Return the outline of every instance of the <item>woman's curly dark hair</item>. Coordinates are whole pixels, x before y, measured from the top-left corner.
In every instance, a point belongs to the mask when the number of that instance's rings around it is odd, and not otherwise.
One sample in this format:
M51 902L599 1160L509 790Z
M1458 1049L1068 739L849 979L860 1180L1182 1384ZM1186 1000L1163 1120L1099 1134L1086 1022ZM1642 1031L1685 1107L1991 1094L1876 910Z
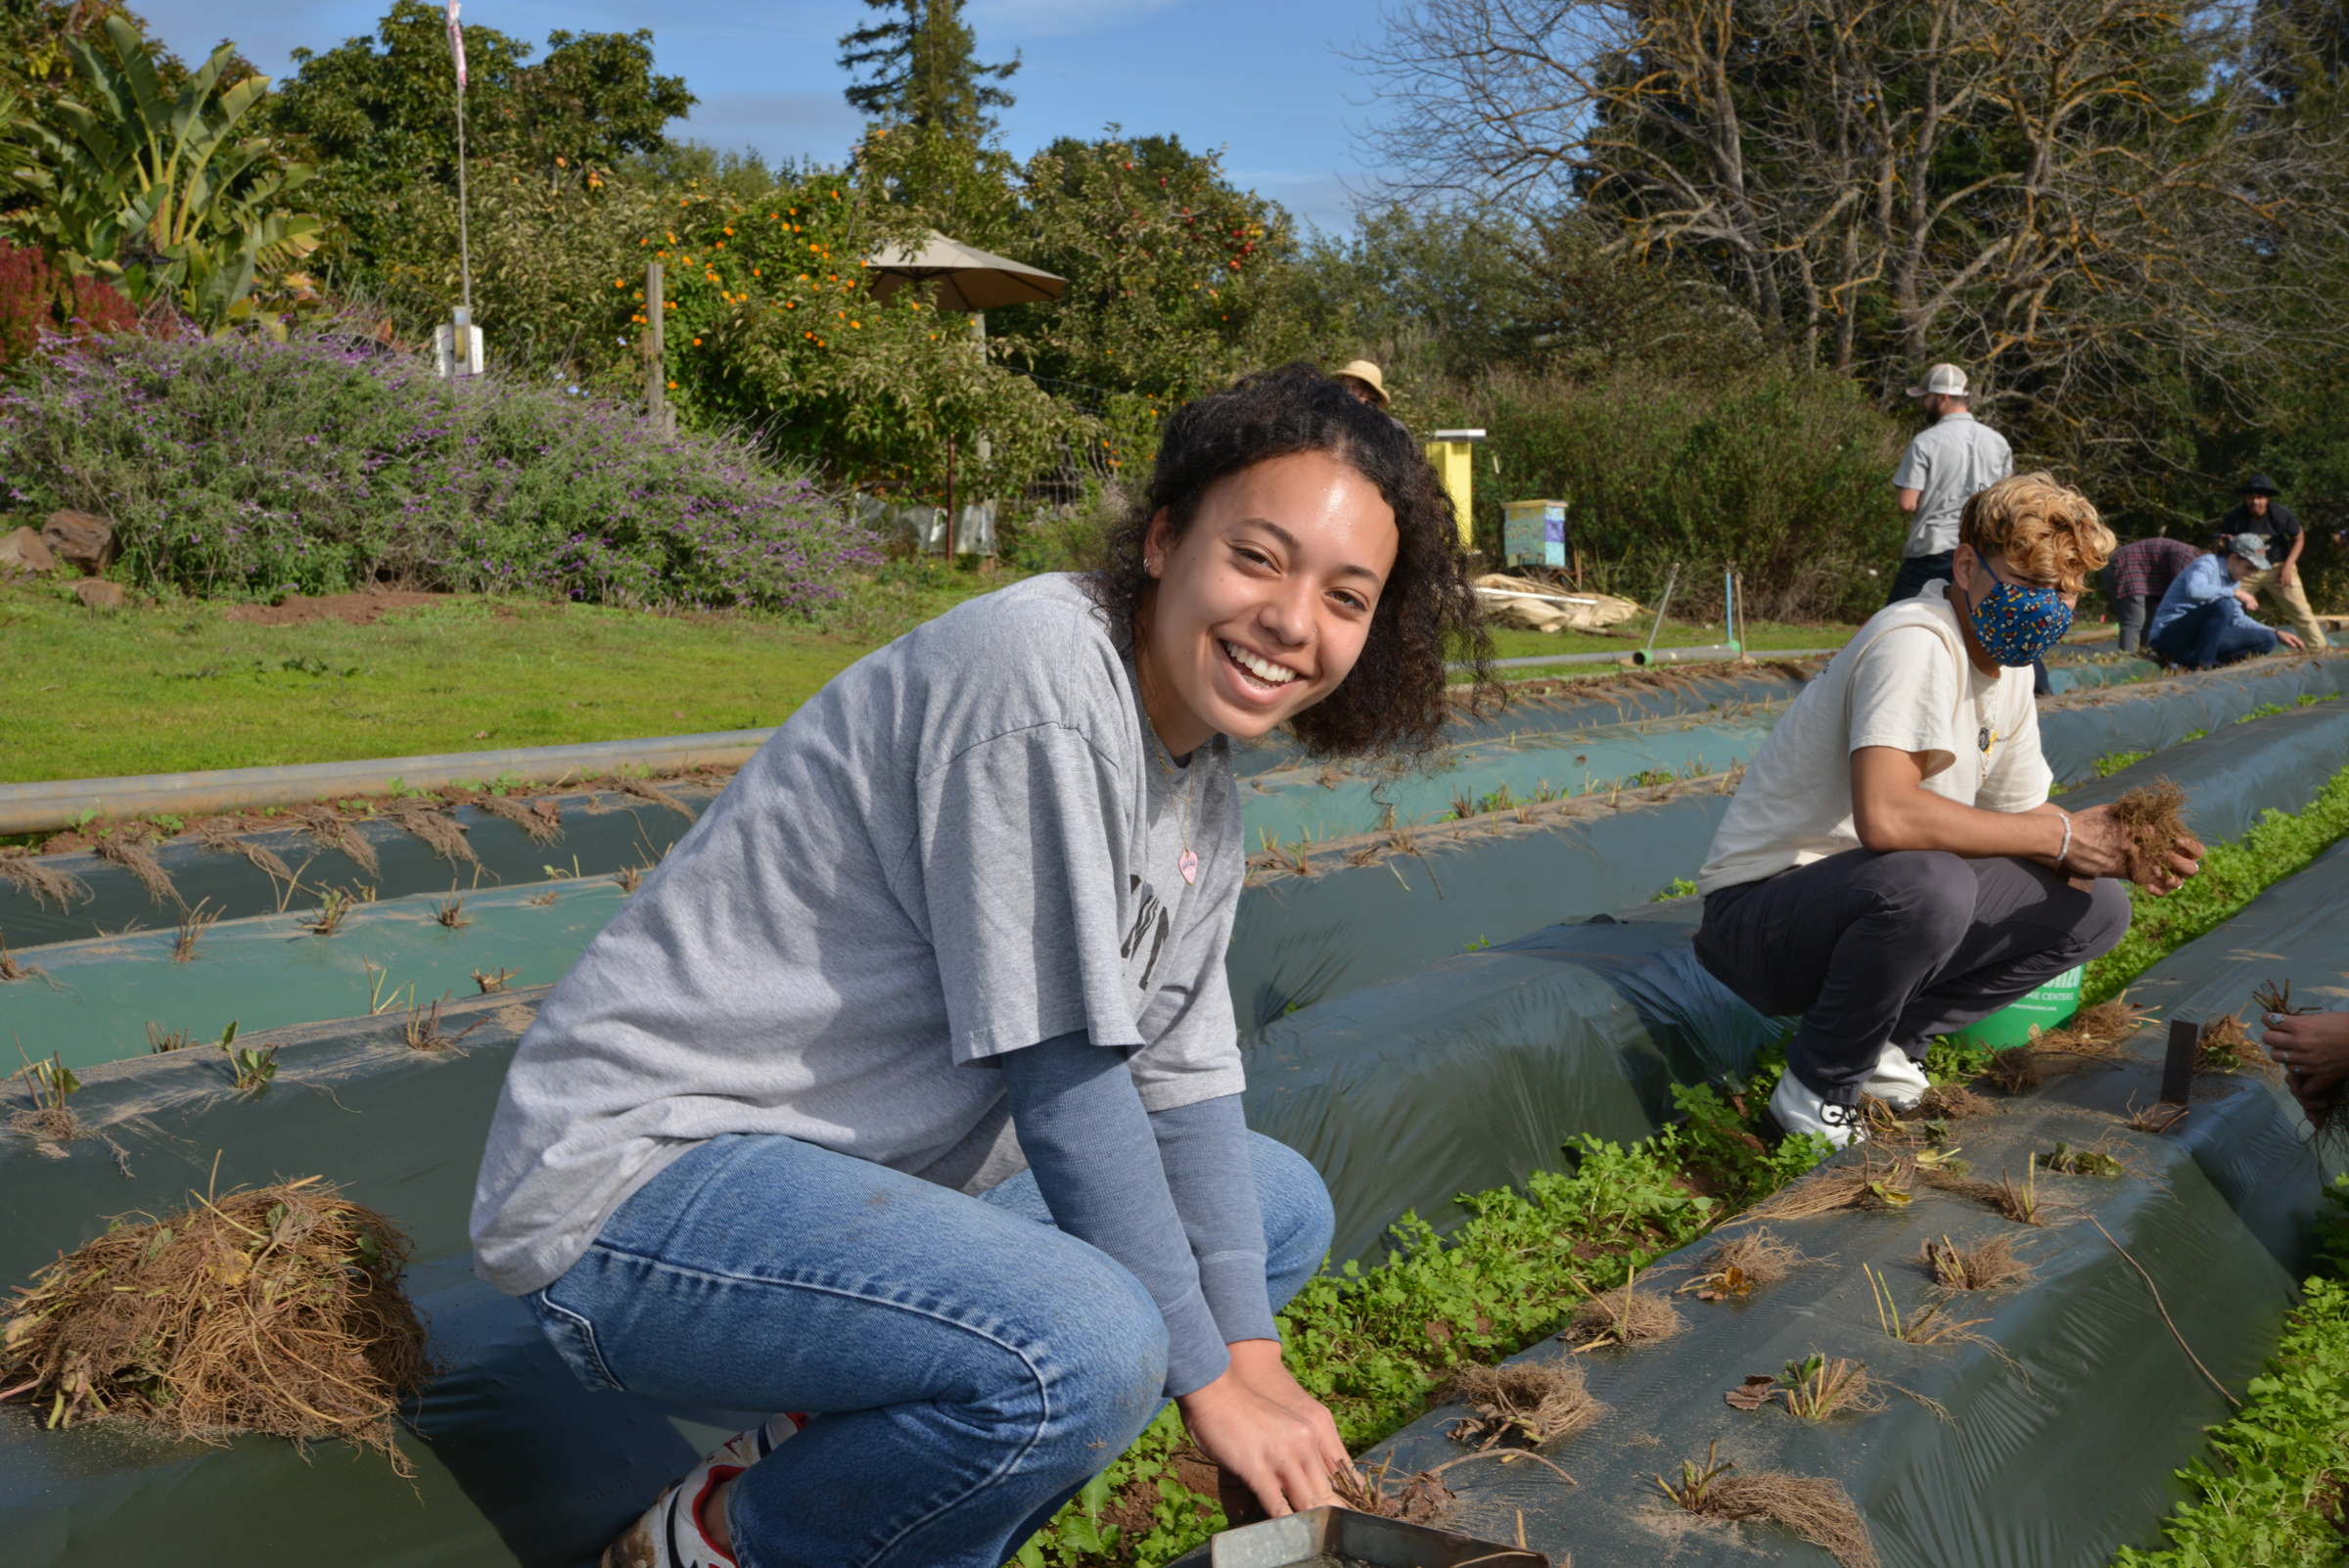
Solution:
M1288 724L1311 754L1325 758L1378 752L1419 754L1433 749L1451 710L1447 663L1455 658L1471 667L1467 697L1477 707L1498 691L1488 667L1492 650L1458 541L1453 504L1408 431L1385 413L1360 401L1313 366L1299 363L1246 376L1229 389L1183 404L1167 421L1145 496L1106 540L1105 565L1089 576L1088 587L1126 647L1134 646L1139 615L1153 580L1144 567L1144 548L1152 521L1163 510L1176 538L1192 524L1205 493L1217 483L1268 459L1304 452L1323 452L1348 464L1376 486L1394 513L1400 535L1398 553L1357 665L1328 697L1297 714Z

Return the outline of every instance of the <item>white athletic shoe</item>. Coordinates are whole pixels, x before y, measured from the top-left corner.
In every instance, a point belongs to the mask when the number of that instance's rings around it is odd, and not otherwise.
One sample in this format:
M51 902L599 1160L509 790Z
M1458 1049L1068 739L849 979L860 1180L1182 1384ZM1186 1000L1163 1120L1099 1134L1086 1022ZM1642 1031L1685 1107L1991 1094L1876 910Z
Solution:
M660 1496L651 1508L631 1527L608 1546L600 1558L600 1568L736 1568L736 1559L719 1549L709 1538L700 1524L703 1505L715 1489L742 1472L743 1465L704 1461Z
M1907 1111L1916 1106L1930 1084L1924 1070L1900 1046L1887 1042L1871 1075L1863 1084L1863 1093L1884 1101L1896 1111Z
M805 1428L811 1417L797 1412L780 1414L720 1444L676 1485L667 1490L635 1524L608 1546L600 1560L600 1568L734 1568L735 1560L711 1542L700 1525L703 1504L712 1492L772 1453L775 1448Z
M1784 1134L1811 1133L1820 1136L1839 1149L1866 1139L1861 1111L1855 1106L1845 1106L1828 1102L1802 1083L1793 1072L1783 1072L1767 1107L1771 1118Z
M813 1417L805 1413L787 1412L774 1415L760 1425L735 1435L704 1456L704 1463L748 1468L765 1457L784 1442L806 1428Z

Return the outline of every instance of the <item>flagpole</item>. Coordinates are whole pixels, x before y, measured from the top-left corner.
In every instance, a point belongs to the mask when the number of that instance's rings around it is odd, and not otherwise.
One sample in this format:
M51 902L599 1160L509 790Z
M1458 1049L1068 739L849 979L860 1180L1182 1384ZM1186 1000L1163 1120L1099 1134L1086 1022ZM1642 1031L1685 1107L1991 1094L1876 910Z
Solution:
M456 121L457 166L460 201L460 231L462 300L469 323L471 318L469 224L463 103L466 72L459 20L459 0L449 0L448 23L456 75Z

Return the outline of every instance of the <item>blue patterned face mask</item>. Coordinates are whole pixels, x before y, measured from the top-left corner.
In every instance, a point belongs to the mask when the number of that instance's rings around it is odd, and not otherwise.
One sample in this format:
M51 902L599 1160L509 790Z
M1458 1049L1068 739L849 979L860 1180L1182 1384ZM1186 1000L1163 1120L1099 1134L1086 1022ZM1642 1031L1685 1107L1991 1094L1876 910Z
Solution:
M2029 667L2045 650L2058 642L2071 625L2073 614L2056 588L2017 586L1999 579L1971 608L1972 627L1985 650L2004 668Z

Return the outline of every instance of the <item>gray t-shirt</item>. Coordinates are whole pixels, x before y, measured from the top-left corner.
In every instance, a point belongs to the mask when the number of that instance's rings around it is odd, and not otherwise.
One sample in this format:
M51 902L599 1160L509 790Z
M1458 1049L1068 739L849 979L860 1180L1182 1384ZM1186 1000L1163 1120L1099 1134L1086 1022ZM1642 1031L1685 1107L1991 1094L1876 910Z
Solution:
M1960 409L1946 414L1914 438L1907 449L1892 482L1897 488L1915 488L1921 493L1903 551L1905 558L1953 552L1958 544L1961 509L1968 498L2012 474L2012 456L2006 439Z
M479 1179L471 1226L479 1273L510 1295L541 1288L569 1269L624 1199L698 1141L732 1132L781 1133L975 1193L1023 1168L993 1057L1081 1030L1097 1045L1123 1045L1145 1108L1158 1111L1238 1092L1245 1086L1222 961L1244 874L1244 839L1225 739L1217 737L1175 769L1146 724L1131 666L1074 577L1045 576L964 604L844 670L763 746L553 990L511 1063ZM1177 870L1185 839L1200 860L1194 887Z

